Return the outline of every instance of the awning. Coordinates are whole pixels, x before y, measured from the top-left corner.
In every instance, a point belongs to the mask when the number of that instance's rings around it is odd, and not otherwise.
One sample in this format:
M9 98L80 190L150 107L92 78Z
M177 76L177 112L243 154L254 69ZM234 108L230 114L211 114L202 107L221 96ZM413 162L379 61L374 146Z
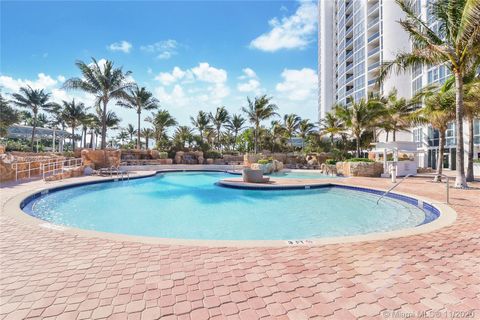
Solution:
M45 138L43 139L53 138L55 131L55 137L59 138L66 137L72 135L66 131L62 130L56 130L48 128L36 127L35 132L35 138L40 139ZM13 125L8 128L7 137L10 138L31 138L33 127L31 126Z

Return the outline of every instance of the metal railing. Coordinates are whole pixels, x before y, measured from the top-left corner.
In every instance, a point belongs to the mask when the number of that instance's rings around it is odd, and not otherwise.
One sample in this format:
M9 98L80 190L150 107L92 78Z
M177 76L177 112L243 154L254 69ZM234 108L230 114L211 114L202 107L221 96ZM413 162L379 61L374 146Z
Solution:
M401 180L393 186L388 190L382 194L382 196L377 200L376 204L378 205L379 201L383 198L395 188L399 185L409 177L413 176L420 177L426 177L431 178L428 176L420 176L416 175L408 174ZM446 203L449 204L450 204L449 199L449 183L450 177L444 174L435 174L434 177L438 177L438 176L446 178Z
M53 175L67 171L81 166L82 164L82 159L80 158L74 158L70 159L66 159L60 160L54 162L46 163L41 164L42 179L43 177L44 181L46 177L50 172L52 176Z

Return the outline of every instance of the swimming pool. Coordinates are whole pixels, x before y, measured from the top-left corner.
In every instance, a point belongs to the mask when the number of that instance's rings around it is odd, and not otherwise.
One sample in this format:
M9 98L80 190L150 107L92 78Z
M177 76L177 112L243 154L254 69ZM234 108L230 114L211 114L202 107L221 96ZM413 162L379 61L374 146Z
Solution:
M58 225L105 232L132 235L180 239L237 240L280 240L346 236L395 230L414 227L424 223L428 220L426 212L415 206L396 199L386 198L376 205L378 195L339 187L326 187L308 190L244 190L224 188L214 184L220 179L230 177L228 173L208 172L172 172L135 180L98 183L69 188L45 194L25 203L23 210L33 216Z
M272 174L268 175L273 178L283 178L304 179L319 179L332 178L336 178L336 176L327 175L312 171L299 171L295 170L291 171L283 170L281 171L272 173Z

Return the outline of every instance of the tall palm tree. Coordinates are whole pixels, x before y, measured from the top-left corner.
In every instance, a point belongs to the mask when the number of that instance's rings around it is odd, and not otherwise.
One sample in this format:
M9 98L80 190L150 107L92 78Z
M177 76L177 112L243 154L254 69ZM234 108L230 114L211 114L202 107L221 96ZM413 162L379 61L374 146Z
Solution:
M180 126L176 128L174 135L174 141L175 141L183 148L185 148L188 141L189 145L193 139L193 129L187 126Z
M29 86L25 87L21 87L19 90L19 93L12 94L13 99L11 102L15 105L19 107L29 109L33 115L31 142L31 148L34 152L34 140L36 131L37 123L37 119L39 111L46 109L45 110L53 106L53 102L49 102L50 94L44 92L44 90L33 89Z
M270 129L270 133L272 140L272 147L271 151L275 153L276 146L282 146L284 142L285 138L285 128L280 121L276 120L272 120L271 123Z
M1 113L0 122L0 137L2 137L6 136L8 132L8 128L12 125L20 121L20 117L18 111L11 107L6 99L5 100L1 94L0 95L0 115Z
M121 130L117 136L117 138L123 146L125 140L129 137L129 135L126 131L122 130Z
M190 117L192 125L199 131L200 137L203 143L204 137L204 131L210 128L210 119L209 115L205 112L203 111L199 111L196 117L197 118Z
M258 140L260 125L261 121L267 120L279 114L275 112L278 108L275 104L271 103L271 98L264 95L259 97L255 97L254 101L252 101L247 97L248 107L243 107L242 110L247 116L249 121L253 124L254 132L254 152L257 153L258 151Z
M105 118L107 118L106 119L105 123L107 128L112 129L118 129L119 125L121 121L121 117L120 119L117 114L113 111L108 111Z
M86 115L86 111L87 109L83 103L76 103L74 98L71 102L63 101L63 117L66 124L71 127L72 139L72 148L75 152L75 130L77 126L81 124L82 121Z
M314 123L311 122L307 119L302 119L299 124L298 129L299 136L302 138L302 153L305 145L305 142L309 136L311 136L314 132L316 127Z
M465 112L467 120L468 142L468 157L466 178L467 182L473 182L474 180L473 160L474 150L474 119L480 117L480 76L475 73L477 72L472 72L465 77Z
M90 126L92 122L96 120L96 115L92 113L87 113L81 120L80 118L80 123L82 127L82 133L83 143L82 141L83 148L86 148L87 146L87 133Z
M127 90L127 94L124 101L118 101L116 104L127 108L134 109L137 113L137 149L140 149L140 143L141 131L140 127L141 119L141 114L143 110L153 110L158 108L158 100L154 97L152 93L148 91L145 87L140 88L135 84L134 88Z
M149 147L149 140L153 138L154 138L154 130L153 130L150 128L143 128L141 134L145 139L145 149L148 149Z
M286 138L288 139L291 148L293 144L291 140L297 131L298 127L300 123L301 119L298 115L294 114L285 114L284 117L284 121L283 126L284 124Z
M158 112L152 113L152 117L148 117L144 120L153 124L155 131L155 137L157 144L161 142L165 135L168 128L177 125L177 122L173 116L166 110L159 110Z
M360 137L366 132L373 129L376 124L378 119L386 113L382 102L372 99L367 100L363 98L358 102L352 101L350 105L346 108L338 107L336 109L337 114L342 120L350 131L356 141L356 156L360 157L361 153L360 144Z
M220 144L221 128L223 125L229 121L230 117L227 110L226 110L224 106L223 106L216 109L216 113L215 114L209 113L209 117L216 129L217 139L217 148L220 148Z
M127 77L132 73L129 71L123 72L122 68L115 68L113 62L107 60L102 66L92 57L92 63L88 64L80 60L76 61L76 66L81 70L82 78L75 77L67 80L64 84L64 88L69 89L80 90L94 95L96 99L96 105L100 106L101 112L100 118L101 120L101 149L106 149L107 117L107 108L109 101L113 99L122 100L127 99L127 90L131 89L134 84L128 81Z
M463 188L467 187L464 164L463 126L464 108L464 76L473 66L480 50L480 0L437 0L430 3L429 9L439 27L437 32L430 28L428 22L421 19L415 9L414 2L407 0L395 0L405 14L405 19L399 21L404 30L409 34L412 43L411 52L399 52L394 60L384 65L380 79L381 81L393 67L397 67L397 72L403 71L416 64L436 65L445 64L451 71L455 78L456 108L456 148L458 156L456 158L456 176L455 187Z
M132 124L128 124L126 128L125 129L127 133L128 133L130 138L130 142L134 141L133 140L133 135L137 132L135 128Z
M429 123L433 128L439 130L439 154L437 160L437 175L434 180L437 181L441 181L441 177L443 165L443 161L446 138L446 133L449 123L455 120L455 93L452 86L447 83L440 88L435 85L426 87L417 94L417 97L424 97L424 107L412 113L411 117L413 122L419 124Z
M244 129L244 125L246 121L247 120L240 115L236 114L234 114L228 121L226 125L227 129L233 132L233 148L235 151L236 147L236 143L238 135L239 132Z
M380 120L379 126L385 130L386 134L386 140L388 143L389 137L389 132L392 132L392 137L393 141L396 141L396 132L401 131L407 131L411 124L409 116L414 109L416 105L415 100L408 100L404 98L399 98L396 89L392 89L388 94L385 100L384 107L385 105L385 115Z
M331 111L326 113L324 118L322 119L320 124L321 126L321 133L329 135L330 141L332 148L333 148L335 136L345 132L345 122L341 118L342 112L341 106L338 106L337 110L335 107Z

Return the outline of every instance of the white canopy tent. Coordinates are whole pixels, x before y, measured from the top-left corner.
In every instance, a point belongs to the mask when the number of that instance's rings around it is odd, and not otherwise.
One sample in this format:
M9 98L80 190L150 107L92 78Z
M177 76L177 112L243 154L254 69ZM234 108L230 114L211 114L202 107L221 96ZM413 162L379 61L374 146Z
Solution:
M384 172L383 177L388 177L393 174L396 176L417 175L418 162L416 156L419 153L425 152L417 150L417 145L415 142L407 141L394 141L392 142L379 142L375 144L375 149L371 151L374 152L376 156L376 160L379 161L380 155L383 155ZM392 160L388 161L388 154L392 154ZM399 159L400 153L404 156ZM395 173L391 173L394 169Z
M72 135L66 131L62 130L48 128L36 127L35 132L35 139L37 143L41 139L52 139L53 143L53 148L55 151L55 142L58 138L60 142L60 149L62 149L58 151L63 151L63 143L64 139ZM23 138L27 139L31 138L33 127L31 126L17 125L13 125L8 128L7 135L8 138Z

